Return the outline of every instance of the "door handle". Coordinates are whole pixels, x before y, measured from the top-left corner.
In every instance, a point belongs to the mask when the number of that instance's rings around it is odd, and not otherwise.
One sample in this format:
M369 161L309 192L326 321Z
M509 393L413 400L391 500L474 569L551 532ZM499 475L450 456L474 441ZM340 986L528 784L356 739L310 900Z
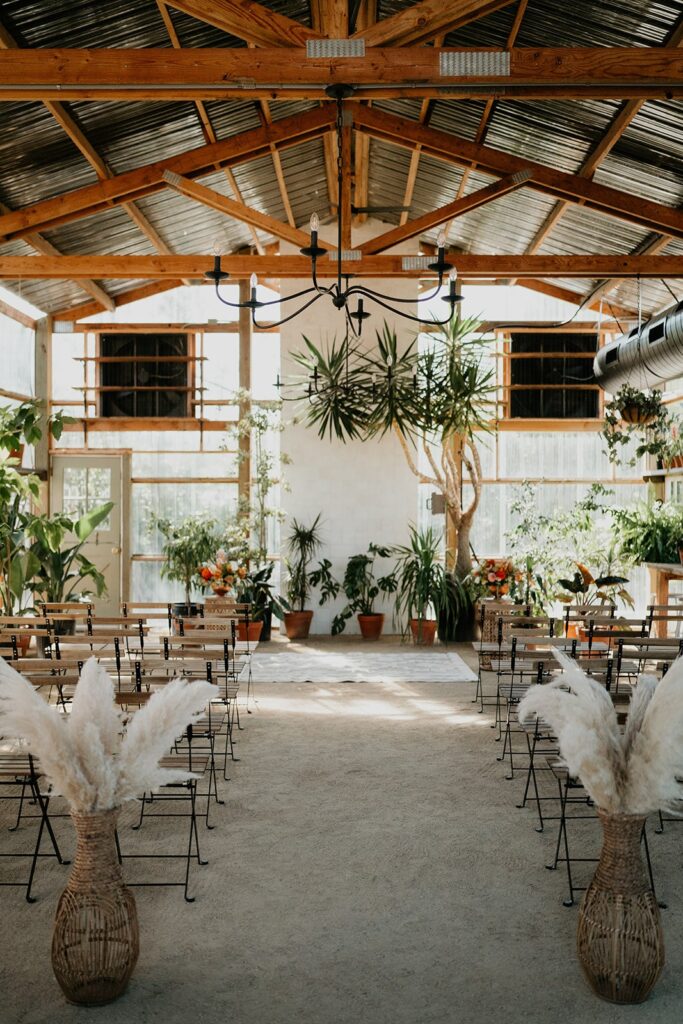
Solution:
M112 547L111 551L113 555L114 554L120 554L123 548L119 547Z

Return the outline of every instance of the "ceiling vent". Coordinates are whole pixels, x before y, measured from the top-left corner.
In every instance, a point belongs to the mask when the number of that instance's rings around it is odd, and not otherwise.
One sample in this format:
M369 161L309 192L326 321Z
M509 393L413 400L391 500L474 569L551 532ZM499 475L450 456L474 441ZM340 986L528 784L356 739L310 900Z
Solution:
M306 41L306 58L352 58L365 56L365 41L361 39L315 39Z
M439 58L439 68L441 77L476 77L509 76L510 72L510 52L496 51L441 51Z

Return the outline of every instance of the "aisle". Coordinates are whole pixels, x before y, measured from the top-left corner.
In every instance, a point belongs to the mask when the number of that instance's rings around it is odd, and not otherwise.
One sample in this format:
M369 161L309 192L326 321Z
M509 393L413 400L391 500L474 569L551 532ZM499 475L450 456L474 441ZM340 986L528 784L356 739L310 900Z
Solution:
M562 881L541 867L550 841L535 834L530 814L515 809L516 790L503 780L487 718L476 713L470 684L260 685L258 710L246 720L226 806L213 833L201 833L211 866L201 869L195 905L185 907L178 891L138 891L143 951L128 996L111 1007L85 1012L64 1005L49 970L49 925L61 875L50 874L52 889L34 908L23 905L17 891L4 889L5 933L17 936L11 959L21 965L10 977L4 953L0 979L9 1015L0 1013L3 1024L63 1024L97 1019L102 1024L410 1024L529 1024L672 1020L680 1005L680 900L666 872L662 849L671 852L671 873L679 872L678 840L673 835L653 840L655 861L671 907L664 920L669 965L651 1003L627 1013L596 1001L584 984L573 956L576 911L562 909Z

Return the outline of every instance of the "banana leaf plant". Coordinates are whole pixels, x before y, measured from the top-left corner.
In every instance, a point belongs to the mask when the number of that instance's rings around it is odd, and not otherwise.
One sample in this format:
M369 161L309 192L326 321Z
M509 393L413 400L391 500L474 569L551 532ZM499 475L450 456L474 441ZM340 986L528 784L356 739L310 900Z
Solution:
M557 582L567 593L557 595L557 600L563 603L570 604L576 602L587 605L594 604L617 604L617 598L629 607L634 608L633 598L623 585L629 582L627 578L607 572L595 577L587 567L581 563L577 563L577 569L571 579L561 578Z
M29 550L38 562L39 566L30 584L33 594L46 602L62 603L87 595L102 596L106 589L104 574L82 552L83 545L100 524L104 522L114 506L114 502L108 502L88 512L76 520L62 513L50 516L35 516L27 526L31 542ZM85 581L90 581L94 589L82 589ZM75 537L77 543L69 543L69 537Z

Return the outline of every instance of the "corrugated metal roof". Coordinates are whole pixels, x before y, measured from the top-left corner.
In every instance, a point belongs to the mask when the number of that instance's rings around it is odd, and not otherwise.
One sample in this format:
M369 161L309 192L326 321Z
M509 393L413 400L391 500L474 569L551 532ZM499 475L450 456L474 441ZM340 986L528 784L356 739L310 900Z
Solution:
M36 47L170 47L171 43L155 0L70 0L2 0L2 14L21 45ZM96 174L41 103L9 103L2 106L3 130L0 134L0 201L14 209L97 181ZM551 0L529 0L517 37L518 46L646 46L664 43L682 9L680 0L572 0L571 5ZM600 140L619 107L614 101L498 101L493 107L485 139L489 146L567 171L576 171L589 150ZM199 112L190 102L128 103L79 102L68 106L84 133L116 174L204 144ZM683 102L646 102L594 176L596 181L673 206L683 204ZM525 188L455 220L451 228L450 243L468 252L523 252L555 202L552 198ZM138 202L141 210L174 252L208 251L216 236L226 252L252 244L248 227L166 189ZM628 252L644 244L651 237L626 222L572 206L545 241L541 253ZM115 208L49 231L48 239L66 253L149 253L152 245L121 209ZM322 142L315 140L282 152L281 159L295 220L304 225L313 210L325 211L328 201ZM399 221L410 160L409 150L372 139L370 150L368 205L382 207L381 219L393 224ZM417 216L457 197L463 169L422 155L409 215ZM279 219L286 218L270 156L235 167L235 176L245 202ZM505 46L518 8L514 3L447 36L447 45L472 47ZM427 120L432 127L472 141L477 134L484 109L483 101L439 101L432 103ZM231 100L205 103L219 140L257 127L263 121L256 102ZM244 47L244 42L169 7L169 13L183 47ZM24 296L47 311L83 301L83 289L66 281L22 282ZM264 6L310 25L309 0L265 0ZM421 116L421 100L375 101L375 108L415 121ZM310 110L311 102L271 101L270 114L274 120ZM642 292L646 309L666 301L667 289L658 282L645 282ZM378 15L382 19L411 5L408 0L379 0ZM614 294L622 304L635 302L637 285L626 281ZM230 196L226 175L218 171L201 180ZM493 180L474 170L466 185L467 194ZM134 282L108 281L104 285L115 295L130 288ZM23 242L0 246L0 253L30 253ZM589 282L562 282L574 291L589 287ZM667 250L683 255L683 243L675 243Z

